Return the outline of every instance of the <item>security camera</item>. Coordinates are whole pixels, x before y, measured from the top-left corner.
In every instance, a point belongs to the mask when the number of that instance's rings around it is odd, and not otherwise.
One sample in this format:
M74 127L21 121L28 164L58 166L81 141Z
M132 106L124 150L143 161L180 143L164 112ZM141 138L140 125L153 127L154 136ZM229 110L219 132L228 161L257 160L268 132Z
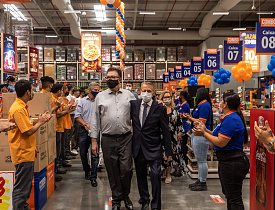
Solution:
M251 9L254 11L255 9L256 11L256 7L253 5Z

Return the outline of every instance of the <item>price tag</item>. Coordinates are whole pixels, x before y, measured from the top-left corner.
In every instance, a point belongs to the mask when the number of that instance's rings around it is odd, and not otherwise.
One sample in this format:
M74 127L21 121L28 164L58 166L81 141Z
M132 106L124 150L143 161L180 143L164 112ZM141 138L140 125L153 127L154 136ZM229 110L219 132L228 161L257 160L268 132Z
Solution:
M266 55L275 54L275 18L261 18L261 22L260 23L256 23L256 38L257 36L256 43L256 54L259 55Z
M186 78L191 77L191 62L183 62L182 67L182 78Z
M227 37L227 40L224 40L224 51L223 55L224 65L237 65L241 60L242 62L242 42L239 37Z
M216 71L220 69L220 52L216 49L206 49L208 50L204 52L204 70L207 71Z
M201 56L194 56L192 60L191 58L191 75L198 75L204 73L203 62L203 60Z

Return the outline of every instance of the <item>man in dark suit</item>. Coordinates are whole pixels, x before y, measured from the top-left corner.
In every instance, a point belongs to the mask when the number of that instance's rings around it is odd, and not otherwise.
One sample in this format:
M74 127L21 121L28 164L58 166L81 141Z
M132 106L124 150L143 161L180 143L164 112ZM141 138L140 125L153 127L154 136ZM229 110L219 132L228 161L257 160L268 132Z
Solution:
M142 210L149 210L150 196L148 191L147 174L147 165L149 162L152 188L152 194L151 209L161 209L161 173L162 151L162 144L164 144L166 156L168 156L168 161L170 161L172 157L171 138L168 124L168 120L166 108L152 99L152 94L154 91L152 84L148 82L146 82L141 85L142 90L141 97L142 99L131 101L131 115L133 130L133 154L135 162L138 186L140 197L139 203L142 204ZM163 140L161 140L161 131L163 135Z

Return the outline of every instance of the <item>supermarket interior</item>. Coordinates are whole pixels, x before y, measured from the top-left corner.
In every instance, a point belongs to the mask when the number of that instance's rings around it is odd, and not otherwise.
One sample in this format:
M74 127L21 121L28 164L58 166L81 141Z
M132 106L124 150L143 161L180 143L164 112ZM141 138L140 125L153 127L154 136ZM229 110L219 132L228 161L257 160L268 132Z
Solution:
M275 125L275 0L0 0L1 71L0 98L0 210L87 210L153 209L228 210L275 210L275 143L274 133Z

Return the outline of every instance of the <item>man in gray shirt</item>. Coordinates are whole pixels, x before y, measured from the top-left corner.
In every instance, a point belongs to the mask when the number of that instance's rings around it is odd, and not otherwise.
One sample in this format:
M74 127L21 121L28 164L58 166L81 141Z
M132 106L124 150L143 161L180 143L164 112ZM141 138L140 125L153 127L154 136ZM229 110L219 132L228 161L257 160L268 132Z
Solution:
M112 67L108 69L106 78L109 89L103 92L99 93L95 101L94 109L91 122L90 135L92 139L92 151L96 156L98 153L98 149L97 138L100 128L102 133L102 138L101 143L103 154L104 162L107 170L109 182L112 192L112 210L120 210L121 203L124 199L126 209L133 209L133 205L129 197L131 181L133 172L132 171L132 138L131 131L130 108L130 100L136 100L133 94L129 91L120 88L121 78L121 70Z
M82 160L83 169L85 172L85 178L90 180L93 187L97 187L97 167L99 162L99 158L98 155L91 154L91 168L88 162L88 155L87 157L88 150L91 144L91 139L89 136L90 125L94 107L95 101L95 99L99 91L99 84L95 82L91 82L89 86L89 95L80 100L79 101L76 109L75 116L76 121L78 122L80 126L79 135L79 144L81 160Z

